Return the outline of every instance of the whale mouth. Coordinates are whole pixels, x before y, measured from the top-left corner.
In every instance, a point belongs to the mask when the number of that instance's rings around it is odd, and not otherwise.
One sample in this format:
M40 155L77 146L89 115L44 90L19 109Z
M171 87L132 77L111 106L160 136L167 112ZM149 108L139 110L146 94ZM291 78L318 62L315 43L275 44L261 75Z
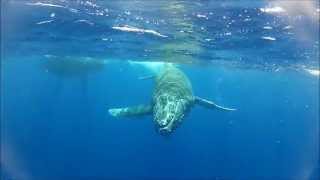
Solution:
M174 124L174 120L172 119L168 121L163 121L167 123L161 124L162 123L158 124L158 130L159 134L164 135L168 135L172 133Z
M165 120L165 119L158 122L159 132L161 134L166 135L171 133L173 129L174 123L174 118L172 117L170 118Z
M167 135L171 134L172 130L172 129L167 126L164 126L166 127L159 128L159 134L166 136Z

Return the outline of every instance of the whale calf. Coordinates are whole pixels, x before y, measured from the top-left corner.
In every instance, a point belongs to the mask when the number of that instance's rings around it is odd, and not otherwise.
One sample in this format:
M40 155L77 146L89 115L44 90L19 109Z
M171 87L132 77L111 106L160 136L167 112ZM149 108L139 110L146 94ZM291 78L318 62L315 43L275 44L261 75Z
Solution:
M153 117L156 127L160 134L165 135L172 133L181 123L186 115L193 106L197 104L206 107L214 109L218 109L226 111L233 111L237 109L223 107L218 105L215 103L206 99L198 97L193 95L192 87L190 82L186 75L180 70L174 66L170 64L166 64L162 70L154 77L155 81L155 86L152 98L152 100L149 104L130 107L118 108L113 108L108 110L110 114L115 117L129 117L145 115L153 115Z

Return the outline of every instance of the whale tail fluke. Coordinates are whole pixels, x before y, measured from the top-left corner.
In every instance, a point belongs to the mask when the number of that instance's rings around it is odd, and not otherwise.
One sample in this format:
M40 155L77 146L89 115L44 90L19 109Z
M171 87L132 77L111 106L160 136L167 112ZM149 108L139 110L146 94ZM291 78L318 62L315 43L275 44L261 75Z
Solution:
M195 102L200 105L208 108L212 108L226 111L234 111L238 109L233 108L229 108L218 105L212 101L202 98L198 97L195 97Z
M118 117L132 117L137 116L148 115L152 113L152 106L150 105L139 105L137 106L121 108L112 108L108 110L108 111L111 116Z

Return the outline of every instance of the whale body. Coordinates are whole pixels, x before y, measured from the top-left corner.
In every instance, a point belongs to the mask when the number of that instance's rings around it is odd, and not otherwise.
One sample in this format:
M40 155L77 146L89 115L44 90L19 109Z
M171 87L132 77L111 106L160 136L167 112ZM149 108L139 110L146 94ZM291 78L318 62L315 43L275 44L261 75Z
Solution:
M193 95L192 87L190 82L186 75L180 70L174 66L167 63L162 70L154 77L155 81L155 87L154 89L151 103L144 105L140 105L132 107L119 108L115 108L109 109L110 116L119 117L129 117L145 115L153 115L153 117L156 127L160 134L165 135L172 133L181 123L186 115L192 107L196 104L206 107L214 109L218 109L228 111L233 111L237 109L223 107L218 105L211 101Z

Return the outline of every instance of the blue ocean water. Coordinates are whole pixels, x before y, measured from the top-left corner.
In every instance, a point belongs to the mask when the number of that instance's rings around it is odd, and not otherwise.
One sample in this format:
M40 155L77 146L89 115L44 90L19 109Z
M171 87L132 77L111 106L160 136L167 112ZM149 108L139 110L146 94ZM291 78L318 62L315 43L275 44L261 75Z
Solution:
M319 1L313 1L183 1L147 0L95 1L71 1L59 0L33 1L3 0L1 4L1 139L1 179L45 180L58 179L219 179L226 180L269 179L319 180ZM114 118L108 114L108 109L150 102L154 85L153 79L139 80L139 77L157 74L165 63L173 63L187 75L192 84L195 95L212 100L219 104L237 108L234 112L215 111L198 106L194 106L181 125L168 137L161 136L156 130L151 115L138 118Z

